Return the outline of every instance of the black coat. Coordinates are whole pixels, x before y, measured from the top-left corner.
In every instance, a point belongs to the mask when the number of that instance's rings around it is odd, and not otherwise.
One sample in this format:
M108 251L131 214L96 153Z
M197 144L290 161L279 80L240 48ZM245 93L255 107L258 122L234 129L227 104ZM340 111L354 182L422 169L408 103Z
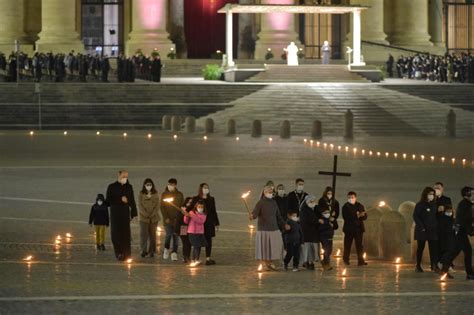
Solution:
M302 229L301 224L290 219L288 219L286 223L290 226L290 230L284 230L283 235L285 244L290 245L296 244L295 245L303 244L304 240L304 237Z
M279 210L280 210L280 214L282 218L286 218L288 213L288 197L289 196L285 195L282 197L281 197L277 195L273 199L277 202Z
M303 203L300 213L300 222L303 233L304 238L304 242L319 242L319 236L317 228L318 222L318 213L319 211L316 205L315 209L311 209L306 203Z
M441 252L452 251L454 247L454 232L453 227L454 221L453 217L449 217L443 214L443 215L438 217L438 233L439 245Z
M350 203L346 202L342 209L342 214L344 221L343 232L347 234L351 234L364 233L365 231L364 221L367 219L367 214L364 207L361 203L357 202L353 205ZM363 212L366 214L359 218L357 216L357 212Z
M207 215L206 220L204 224L205 231L205 235L209 237L215 237L215 227L220 225L220 224L216 208L215 201L214 197L210 196L209 196L205 199L204 199L200 196L196 196L192 198L191 209L195 207L193 206L198 202L196 201L203 200L204 202L205 210Z
M91 208L89 219L89 224L100 225L104 225L109 226L109 213L107 204L103 204L99 206L96 202Z
M308 194L306 192L298 193L295 191L293 191L288 194L288 210L291 211L295 211L298 215L299 216L300 209L304 203L305 198Z
M445 209L447 205L452 206L452 203L451 198L443 195L441 197L437 198L436 199L436 206L438 218L439 217L444 215L444 209L443 211L439 211L439 210L441 206Z
M466 199L463 199L458 205L456 213L455 225L459 228L459 233L464 233L471 236L474 232L473 225L474 227L473 214L473 203Z
M327 219L321 216L318 221L318 228L319 236L320 240L332 240L334 235L334 226L329 219ZM319 220L323 220L323 223L319 222Z
M120 254L126 257L131 255L131 241L130 220L137 216L137 208L135 203L133 187L127 182L124 186L117 181L108 186L106 196L106 202L110 208L110 214L111 236L114 247L115 253L117 256ZM128 203L122 203L122 196L126 196L128 200Z
M415 224L415 240L421 240L419 241L428 240L438 240L437 217L437 210L435 202L427 203L429 202L418 202L415 207L413 217Z
M321 208L325 205L328 206L332 217L335 219L332 221L334 230L337 230L339 226L338 227L338 222L337 220L340 214L340 206L338 201L334 199L330 200L324 197L321 197L318 202L319 207Z

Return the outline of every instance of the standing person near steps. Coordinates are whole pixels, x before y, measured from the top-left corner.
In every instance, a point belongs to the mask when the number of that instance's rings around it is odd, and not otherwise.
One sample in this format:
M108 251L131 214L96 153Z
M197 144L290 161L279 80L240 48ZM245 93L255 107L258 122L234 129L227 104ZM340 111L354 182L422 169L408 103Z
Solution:
M182 193L178 190L177 186L178 182L175 178L169 178L167 186L161 196L160 208L162 215L163 219L163 223L165 230L166 235L163 255L163 259L167 259L171 256L171 261L177 261L178 259L177 250L178 252L178 235L175 234L175 227L179 210L178 210L173 206L181 207L184 201L184 197ZM172 204L165 202L164 200L172 197L174 206ZM173 242L173 246L170 253L171 241Z

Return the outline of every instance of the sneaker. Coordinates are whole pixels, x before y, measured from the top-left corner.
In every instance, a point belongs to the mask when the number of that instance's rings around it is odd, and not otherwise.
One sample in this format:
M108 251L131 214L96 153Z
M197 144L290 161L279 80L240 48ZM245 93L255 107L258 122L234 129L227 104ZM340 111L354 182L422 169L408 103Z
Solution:
M207 259L209 260L206 260L206 265L214 265L217 263L213 260L211 259Z
M416 265L415 272L419 273L423 273L424 271L421 266L417 266Z
M166 249L165 247L163 254L163 259L169 259L169 258L170 253L169 255L169 249Z
M295 267L291 270L294 272L299 272L299 269L296 267Z
M171 260L174 261L178 261L178 256L176 252L172 252L174 253L171 253Z

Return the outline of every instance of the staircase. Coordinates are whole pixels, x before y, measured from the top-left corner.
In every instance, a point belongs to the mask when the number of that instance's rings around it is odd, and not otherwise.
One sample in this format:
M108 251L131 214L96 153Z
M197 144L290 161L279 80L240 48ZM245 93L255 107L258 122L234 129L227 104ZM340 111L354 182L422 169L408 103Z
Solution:
M266 65L266 70L248 79L247 82L328 82L351 83L368 83L369 81L355 73L349 71L346 65L309 65L309 64L297 66L277 65Z

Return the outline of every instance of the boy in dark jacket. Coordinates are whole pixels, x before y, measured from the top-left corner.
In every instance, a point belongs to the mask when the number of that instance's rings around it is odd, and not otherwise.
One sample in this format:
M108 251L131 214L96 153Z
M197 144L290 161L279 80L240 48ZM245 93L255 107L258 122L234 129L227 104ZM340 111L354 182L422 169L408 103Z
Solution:
M331 270L333 269L330 264L330 259L332 252L333 247L334 225L333 221L331 221L331 215L329 207L326 205L321 206L321 213L320 217L318 221L318 229L320 241L324 252L323 256L322 265L325 270Z
M446 205L445 204L443 214L438 216L438 233L439 247L440 253L439 251L440 262L444 261L449 259L449 254L453 251L454 247L454 238L455 236L453 228L454 223L453 212L453 207L450 205ZM441 270L442 267L441 262L438 266Z
M96 242L97 250L105 251L105 244L104 246L105 238L105 231L109 224L109 217L108 206L106 205L105 198L103 194L97 194L96 202L92 205L89 218L89 224L92 228L92 223L95 228L96 238Z
M286 255L284 259L284 266L286 271L288 269L288 265L291 259L293 259L293 271L295 272L299 271L298 266L299 266L300 248L303 243L303 234L302 229L298 221L298 216L297 212L293 210L288 213L288 219L286 223L289 225L290 229L284 231L284 240L287 251Z

